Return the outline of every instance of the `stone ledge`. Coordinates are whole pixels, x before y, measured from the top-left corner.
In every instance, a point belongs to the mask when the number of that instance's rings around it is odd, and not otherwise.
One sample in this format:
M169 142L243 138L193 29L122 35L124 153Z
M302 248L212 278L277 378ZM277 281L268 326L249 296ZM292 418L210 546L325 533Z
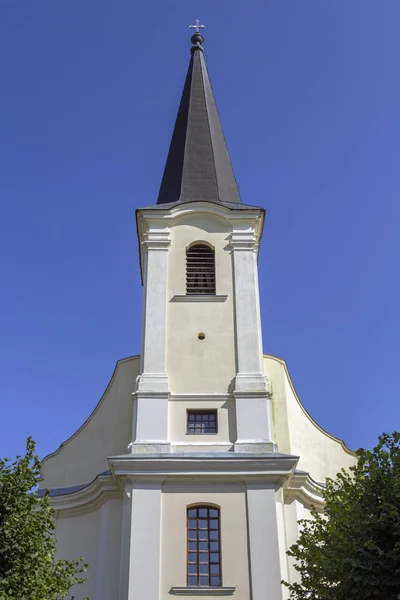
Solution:
M174 302L225 302L229 296L225 295L210 295L204 294L202 295L176 295L172 297L171 301Z
M192 596L222 596L233 595L237 587L181 587L175 586L170 589L169 594L173 595Z

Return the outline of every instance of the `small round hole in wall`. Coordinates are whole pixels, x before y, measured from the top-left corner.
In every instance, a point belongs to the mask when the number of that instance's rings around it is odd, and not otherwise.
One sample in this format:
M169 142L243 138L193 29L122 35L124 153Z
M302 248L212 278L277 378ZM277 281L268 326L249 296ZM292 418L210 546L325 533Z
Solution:
M198 339L200 340L204 340L206 336L205 333L201 332L199 333L198 334Z

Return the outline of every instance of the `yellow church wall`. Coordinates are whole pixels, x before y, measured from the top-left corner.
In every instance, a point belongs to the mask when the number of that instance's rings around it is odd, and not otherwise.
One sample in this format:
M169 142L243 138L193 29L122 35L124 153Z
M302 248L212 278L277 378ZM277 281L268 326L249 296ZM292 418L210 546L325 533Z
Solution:
M170 228L171 242L168 260L167 325L167 369L171 393L226 393L231 390L236 372L235 364L234 317L232 278L232 261L228 238L230 229L223 220L200 215L194 216L187 215ZM205 242L215 248L216 272L216 296L228 296L222 302L213 299L198 301L176 301L175 296L182 296L186 294L186 248L195 242ZM206 337L202 342L197 338L200 332L205 333Z
M355 454L340 440L322 429L318 425L305 410L296 394L284 361L272 356L264 356L264 370L271 383L274 429L275 440L280 452L299 456L298 469L308 472L315 481L324 482L327 477L334 477L343 468L347 468L356 463Z
M92 413L82 427L60 446L58 450L44 459L42 470L42 481L39 487L52 489L79 485L89 483L99 474L109 469L106 457L128 453L127 448L132 439L133 400L132 395L135 380L139 373L139 367L140 357L136 356L118 362L110 382L103 396Z
M183 484L166 482L163 486L162 502L161 553L161 587L160 600L170 600L169 590L174 586L186 586L187 545L186 536L186 509L191 504L214 504L220 506L221 532L221 553L223 586L236 586L234 597L238 600L248 600L250 596L249 583L247 540L246 501L244 484L200 483L192 482ZM182 596L183 600L188 599L192 595ZM210 599L215 597L209 594Z

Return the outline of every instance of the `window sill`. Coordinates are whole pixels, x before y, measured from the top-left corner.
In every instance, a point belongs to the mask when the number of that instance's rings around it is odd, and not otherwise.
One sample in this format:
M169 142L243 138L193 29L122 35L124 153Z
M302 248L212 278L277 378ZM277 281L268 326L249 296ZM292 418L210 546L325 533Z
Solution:
M176 295L172 297L171 301L174 302L225 302L229 296L225 295L214 295L200 294L198 295Z
M170 589L169 593L173 595L192 596L222 596L233 595L237 587L224 587L220 586L216 587L179 587L175 586Z
M214 436L218 435L218 432L209 433L200 433L190 432L186 432L185 436L186 435L191 436Z

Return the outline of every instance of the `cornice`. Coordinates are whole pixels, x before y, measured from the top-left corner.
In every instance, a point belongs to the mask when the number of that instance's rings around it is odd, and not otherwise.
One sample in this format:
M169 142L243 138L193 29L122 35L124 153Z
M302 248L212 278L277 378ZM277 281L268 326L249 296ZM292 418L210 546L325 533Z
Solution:
M285 482L284 489L284 494L285 500L289 500L293 499L298 500L307 508L309 509L313 507L318 510L322 511L324 507L323 489L324 490L323 485L312 479L309 474L305 472L297 471Z
M289 476L293 474L298 461L298 457L271 453L264 454L208 452L174 453L142 456L138 455L132 456L131 454L112 457L108 459L111 472L116 478L143 480L150 480L154 477L163 476L177 478L191 477L214 480L216 476L221 481L238 480L247 481L254 480L281 483Z
M69 492L67 487L65 493L54 496L50 496L50 505L55 511L57 517L64 517L75 516L96 510L107 500L111 498L122 498L122 492L119 486L118 481L113 478L111 474L100 475L93 480L90 484L74 492Z

